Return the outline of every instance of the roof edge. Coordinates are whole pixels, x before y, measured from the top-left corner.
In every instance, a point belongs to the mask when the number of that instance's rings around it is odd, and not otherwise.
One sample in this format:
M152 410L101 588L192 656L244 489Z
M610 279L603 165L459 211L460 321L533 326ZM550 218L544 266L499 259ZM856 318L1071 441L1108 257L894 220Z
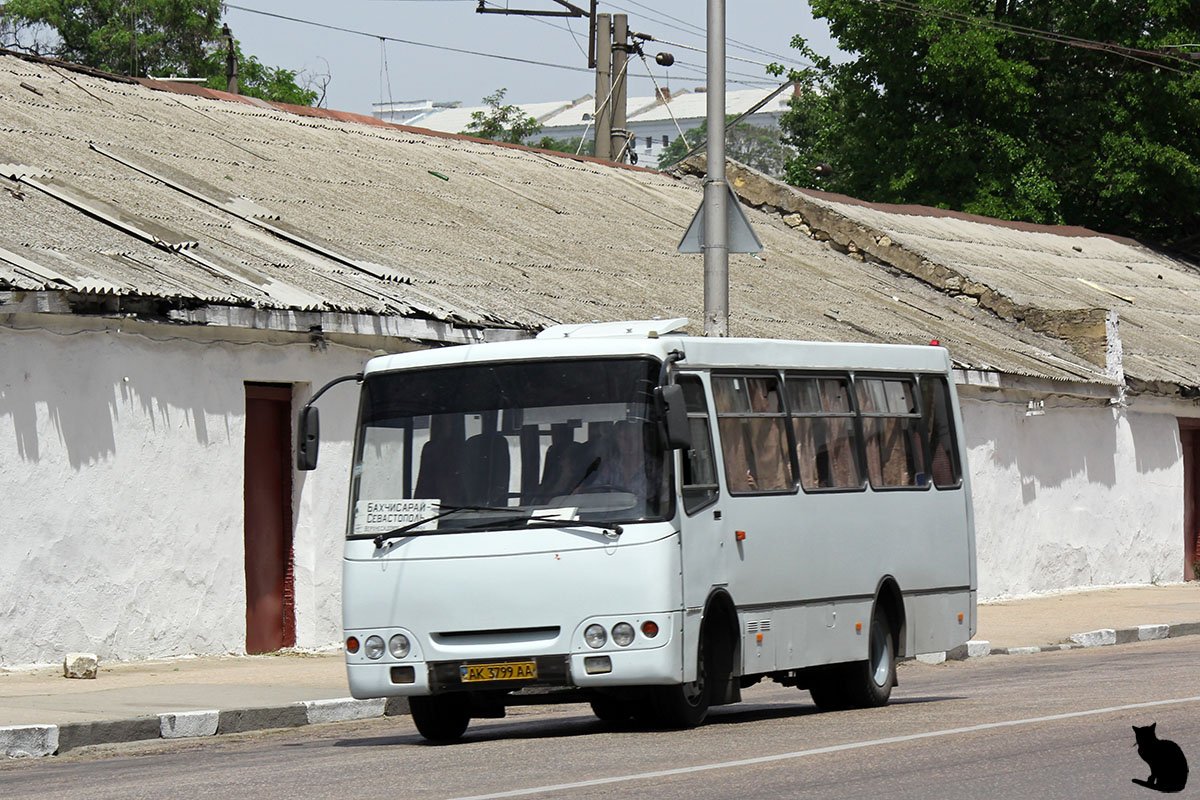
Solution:
M94 78L128 84L139 84L149 89L222 101L235 102L272 109L296 116L318 118L370 126L437 138L465 141L610 167L637 171L656 172L651 168L607 161L590 156L497 141L461 134L444 132L387 122L369 115L264 100L250 96L231 93L193 84L148 78L135 78L49 57L0 48L0 55L8 55L24 60L87 75Z

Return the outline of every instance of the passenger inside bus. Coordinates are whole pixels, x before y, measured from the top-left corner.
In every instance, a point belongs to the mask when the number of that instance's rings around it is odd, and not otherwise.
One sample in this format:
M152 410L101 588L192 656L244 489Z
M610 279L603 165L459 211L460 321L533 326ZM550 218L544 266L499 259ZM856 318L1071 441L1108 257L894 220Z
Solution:
M551 443L545 454L542 477L536 496L537 503L542 504L550 502L554 497L569 494L578 483L587 469L587 448L583 443L574 441L574 430L568 422L551 425Z
M460 473L465 447L465 420L462 414L435 414L430 417L430 439L422 446L417 479L413 494L413 498L438 500L442 503L456 505L462 503L462 477Z

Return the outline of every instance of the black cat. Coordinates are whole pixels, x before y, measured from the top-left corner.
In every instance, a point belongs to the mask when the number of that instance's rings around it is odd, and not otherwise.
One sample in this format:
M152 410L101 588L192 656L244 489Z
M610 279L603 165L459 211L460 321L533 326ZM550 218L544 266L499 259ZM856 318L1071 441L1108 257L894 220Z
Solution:
M1158 739L1155 732L1156 723L1143 727L1133 726L1139 756L1149 765L1151 772L1147 780L1133 779L1134 783L1163 792L1179 792L1185 787L1188 775L1187 761L1179 745L1169 740Z

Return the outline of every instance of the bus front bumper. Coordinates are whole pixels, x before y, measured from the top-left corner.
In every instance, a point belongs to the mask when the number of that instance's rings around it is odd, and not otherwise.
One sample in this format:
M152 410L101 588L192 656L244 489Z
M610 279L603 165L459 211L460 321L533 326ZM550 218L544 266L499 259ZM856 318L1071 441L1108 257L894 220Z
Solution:
M536 656L427 662L411 661L400 663L347 663L348 686L353 697L361 699L395 696L416 696L461 691L511 691L530 686L593 688L676 684L682 681L681 655L673 642L664 647L623 650L609 649L602 652ZM468 670L471 666L490 667L493 674L509 673L514 677L495 680L481 679L465 680L467 673L479 677L478 670ZM519 677L530 663L536 665L536 679Z

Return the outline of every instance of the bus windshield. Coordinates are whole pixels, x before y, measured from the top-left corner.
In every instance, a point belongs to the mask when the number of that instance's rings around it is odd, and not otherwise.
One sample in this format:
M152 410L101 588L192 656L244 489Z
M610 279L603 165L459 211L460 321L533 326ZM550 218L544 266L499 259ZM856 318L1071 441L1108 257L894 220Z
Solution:
M669 452L660 445L652 398L660 364L649 358L604 358L491 363L408 370L370 375L364 380L352 476L349 536L356 538L385 533L419 522L414 531L457 531L545 527L548 520L624 522L668 519L672 513Z

